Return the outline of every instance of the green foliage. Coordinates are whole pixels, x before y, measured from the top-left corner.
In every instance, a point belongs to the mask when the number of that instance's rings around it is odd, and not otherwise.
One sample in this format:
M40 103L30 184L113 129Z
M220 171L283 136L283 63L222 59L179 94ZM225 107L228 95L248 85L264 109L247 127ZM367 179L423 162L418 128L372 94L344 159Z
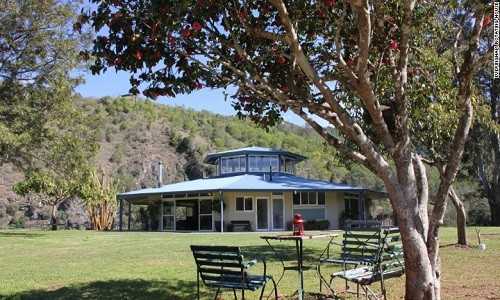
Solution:
M9 227L13 228L22 229L26 227L27 220L28 220L26 216L25 216L23 212L19 212L15 213L9 222Z
M113 227L114 219L116 214L117 204L116 198L117 190L117 185L108 178L102 170L100 175L95 169L87 169L79 184L76 191L77 195L84 200L91 219L91 229L98 230L111 230Z
M15 202L7 204L7 205L5 209L7 211L5 211L7 215L14 216L14 215L18 210L19 212L19 203Z
M50 140L53 135L53 128L59 125L65 110L71 100L70 94L77 81L71 77L70 73L78 62L75 52L78 47L78 40L67 28L68 22L73 16L77 7L77 1L63 1L51 0L43 1L31 0L23 1L7 0L0 3L0 55L1 59L0 70L0 97L2 101L0 108L0 165L6 162L13 163L20 167L24 167L31 161L38 148L44 146L45 141Z
M327 220L307 220L305 221L304 222L304 230L312 230L310 231L319 230L328 230L331 223ZM287 230L293 230L293 220L289 220L286 225Z
M479 199L472 202L468 211L468 220L467 222L469 226L487 226L491 225L491 214L488 205L487 201L483 199L479 200Z

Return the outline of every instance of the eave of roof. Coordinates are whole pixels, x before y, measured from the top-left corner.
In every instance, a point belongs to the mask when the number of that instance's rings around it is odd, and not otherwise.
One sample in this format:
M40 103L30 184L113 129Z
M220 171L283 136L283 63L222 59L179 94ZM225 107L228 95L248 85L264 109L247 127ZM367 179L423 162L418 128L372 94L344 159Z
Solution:
M273 175L271 180L269 175L253 175L245 174L236 176L217 178L213 178L201 179L165 185L159 188L149 188L117 194L117 198L128 199L143 199L150 196L159 195L199 193L234 192L304 192L308 191L323 192L331 191L342 192L364 192L385 197L386 193L349 185L309 179L301 177L282 175Z
M280 149L273 148L253 147L248 147L226 151L209 154L204 158L204 163L211 164L215 164L218 158L224 157L240 155L253 154L260 154L281 155L285 155L294 158L298 162L305 160L307 157L284 150Z

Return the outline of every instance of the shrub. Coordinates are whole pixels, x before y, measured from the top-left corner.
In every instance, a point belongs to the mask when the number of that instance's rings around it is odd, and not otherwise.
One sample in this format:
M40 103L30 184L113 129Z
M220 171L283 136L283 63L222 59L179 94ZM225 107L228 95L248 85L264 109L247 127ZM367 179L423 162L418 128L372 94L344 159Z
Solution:
M51 212L52 208L50 206L46 205L44 205L41 210L42 211L37 212L40 219L41 220L50 220L51 216Z
M328 230L331 223L327 220L306 220L308 221L304 221L304 230ZM293 220L291 220L287 222L287 230L293 230Z
M473 202L472 202L468 211L468 219L467 224L470 226L489 226L490 222L491 216L487 200L483 199L479 199Z
M18 210L19 212L19 207L20 207L19 203L15 202L11 203L6 206L6 213L11 216L15 216L14 215Z
M9 223L9 227L14 228L24 229L26 227L27 217L21 212L17 213L15 213Z

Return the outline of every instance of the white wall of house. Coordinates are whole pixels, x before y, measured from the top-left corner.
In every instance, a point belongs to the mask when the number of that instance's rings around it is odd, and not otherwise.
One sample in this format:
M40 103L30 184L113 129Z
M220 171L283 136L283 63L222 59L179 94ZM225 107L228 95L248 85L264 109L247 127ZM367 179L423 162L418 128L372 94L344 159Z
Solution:
M324 208L324 216L330 223L329 229L333 230L340 229L340 219L341 213L344 209L344 193L340 192L325 192L325 205L293 205L293 192L286 192L281 195L268 192L224 192L223 197L225 205L224 218L226 229L231 220L246 220L250 221L254 230L259 230L257 222L257 199L267 199L267 214L268 224L267 228L259 228L263 231L273 231L273 199L283 199L283 214L282 221L284 224L283 229L286 230L286 224L293 219L294 212L312 210L317 212ZM237 210L237 198L243 199L248 198L252 199L252 207L247 207L243 210ZM161 231L163 227L163 204L160 208L160 222L159 230ZM213 221L220 221L220 214L213 212ZM150 196L148 200L153 201L162 200L160 196ZM213 199L219 199L218 193ZM170 199L172 202L176 199Z

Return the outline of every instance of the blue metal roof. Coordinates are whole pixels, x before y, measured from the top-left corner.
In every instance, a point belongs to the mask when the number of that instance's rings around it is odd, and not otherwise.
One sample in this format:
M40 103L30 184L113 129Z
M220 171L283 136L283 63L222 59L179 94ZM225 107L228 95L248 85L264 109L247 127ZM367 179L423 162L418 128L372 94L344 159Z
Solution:
M255 154L282 155L285 155L292 158L297 162L304 161L307 157L284 150L274 148L252 147L247 147L243 148L226 151L208 154L204 160L204 163L215 164L217 160L222 157L226 157L238 155Z
M152 195L191 193L228 192L238 192L249 191L256 192L260 191L277 192L304 192L309 191L324 192L328 191L347 192L359 192L363 191L383 195L383 193L349 185L309 179L301 177L282 175L273 175L271 181L268 174L264 175L253 175L245 174L236 176L216 178L201 179L165 185L159 188L151 188L134 191L118 194L117 196L126 200L143 198Z

